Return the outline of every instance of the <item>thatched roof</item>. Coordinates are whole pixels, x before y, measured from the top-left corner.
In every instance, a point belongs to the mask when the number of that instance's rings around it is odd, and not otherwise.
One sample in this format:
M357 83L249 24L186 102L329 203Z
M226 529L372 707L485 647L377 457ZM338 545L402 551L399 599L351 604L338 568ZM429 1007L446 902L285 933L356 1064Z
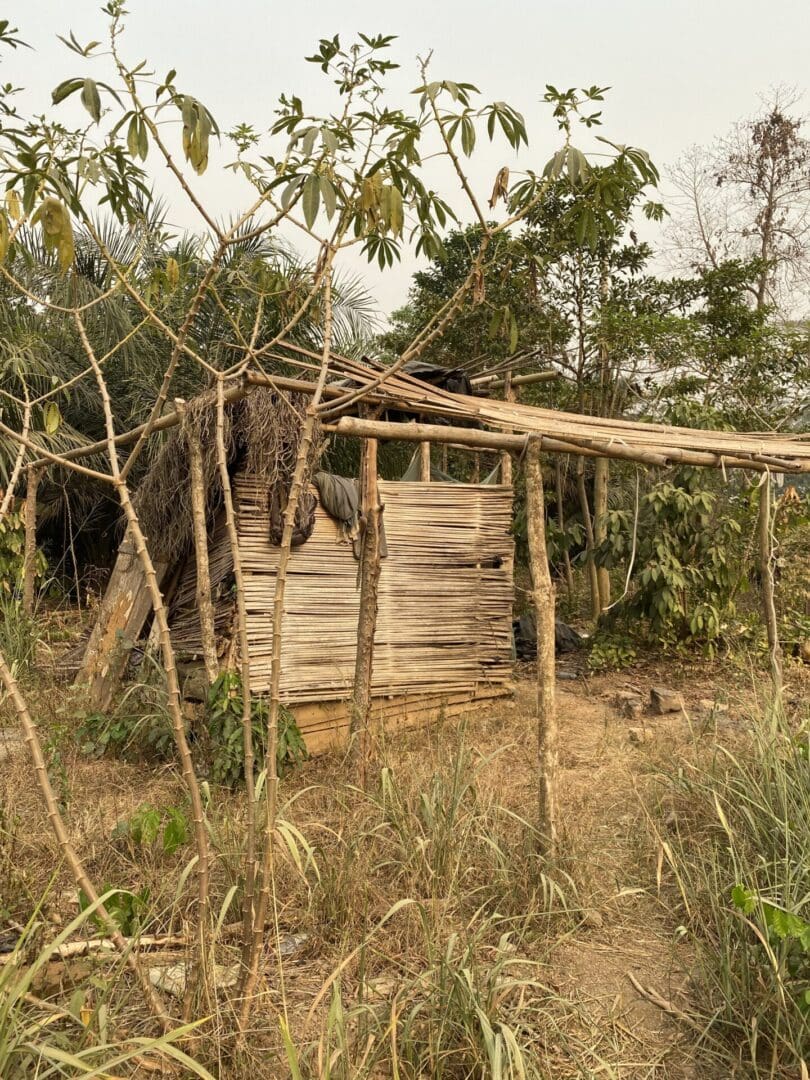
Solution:
M308 398L304 395L280 393L268 388L258 387L241 399L226 404L224 434L229 472L243 468L269 489L277 483L288 483L293 471L298 450L303 417ZM192 535L192 520L187 431L181 426L174 428L136 492L135 505L153 556L173 564L189 547ZM223 500L217 453L216 432L217 408L212 393L205 393L187 403L187 423L194 426L201 445L209 522L213 521ZM310 473L322 451L321 439L315 438L310 455Z

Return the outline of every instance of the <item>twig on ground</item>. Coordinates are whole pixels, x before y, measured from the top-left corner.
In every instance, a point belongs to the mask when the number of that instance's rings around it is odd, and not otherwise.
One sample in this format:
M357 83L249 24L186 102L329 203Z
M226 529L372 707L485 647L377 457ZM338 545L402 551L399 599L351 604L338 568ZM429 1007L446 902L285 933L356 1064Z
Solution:
M627 970L626 974L628 979L639 994L664 1012L686 1024L693 1030L702 1034L704 1029L690 1016L670 1001L660 996L657 992L650 988L645 988L631 972Z

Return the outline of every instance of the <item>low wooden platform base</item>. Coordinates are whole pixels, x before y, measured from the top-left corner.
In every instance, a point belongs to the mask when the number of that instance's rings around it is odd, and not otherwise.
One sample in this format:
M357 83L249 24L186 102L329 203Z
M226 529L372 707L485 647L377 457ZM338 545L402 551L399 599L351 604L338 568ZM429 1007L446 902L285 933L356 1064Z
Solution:
M459 716L474 709L478 704L511 695L512 689L509 684L480 685L472 692L379 697L372 701L371 721L374 728L389 733L406 728L427 726L438 721ZM349 701L337 701L302 703L291 708L310 754L315 754L346 745L349 731Z

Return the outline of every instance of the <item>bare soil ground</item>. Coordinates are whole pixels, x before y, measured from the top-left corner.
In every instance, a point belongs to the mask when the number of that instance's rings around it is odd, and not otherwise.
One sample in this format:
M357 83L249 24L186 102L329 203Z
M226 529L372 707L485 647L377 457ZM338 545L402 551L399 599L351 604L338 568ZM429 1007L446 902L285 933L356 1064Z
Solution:
M551 1077L696 1078L710 1075L695 1058L691 1027L660 1004L690 1013L690 955L679 934L677 917L660 898L666 812L655 812L656 777L677 767L679 756L701 739L735 740L740 707L757 692L755 681L737 673L733 689L718 667L649 669L639 666L628 673L570 678L558 682L563 868L575 882L578 908L550 942L535 940L526 957L540 964L543 981L560 999L558 1030L546 1038ZM183 863L119 848L112 853L110 839L116 824L146 802L163 807L183 801L182 786L174 766L85 759L78 750L69 691L40 700L42 735L51 748L52 771L63 792L72 832L95 880L135 887L144 879L165 911L162 928L178 927L174 896ZM410 731L387 740L383 753L388 767L418 787L457 753L462 743L489 763L475 775L482 795L530 819L535 810L533 688L528 668L518 680L515 698L471 715L462 726L448 723L427 731ZM44 914L56 927L76 912L75 893L60 864L27 761L6 717L0 718L0 789L1 795L0 915L9 926L25 920L36 898L51 886ZM292 872L278 881L277 925L282 933L305 932L307 940L286 963L286 993L290 1012L304 1016L317 992L346 951L346 934L351 935L351 913L327 911L323 900L314 909ZM307 762L282 784L291 819L313 843L322 834L323 860L335 859L351 823L339 785L345 784L345 761L334 753ZM235 879L240 822L237 799L223 795L211 817L218 847L221 889ZM683 692L686 711L662 716L624 716L615 704L618 692L630 688L649 700L650 686L663 684ZM380 932L373 978L386 982L385 955L397 956L408 948L409 930L391 927ZM58 996L87 974L86 964L71 971L60 966L39 993ZM379 918L399 896L366 894L367 916ZM270 959L265 990L270 1004L279 1004L274 965ZM352 880L335 877L334 889L352 888ZM708 713L706 698L729 708ZM342 918L344 933L334 933L329 926ZM352 896L340 900L351 908Z

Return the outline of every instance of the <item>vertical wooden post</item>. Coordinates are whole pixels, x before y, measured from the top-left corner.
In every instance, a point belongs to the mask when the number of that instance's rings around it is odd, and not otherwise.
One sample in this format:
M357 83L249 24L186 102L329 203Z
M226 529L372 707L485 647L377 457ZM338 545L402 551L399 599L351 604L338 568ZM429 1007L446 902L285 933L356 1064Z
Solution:
M771 677L774 693L778 702L782 689L782 668L778 630L774 599L773 550L771 527L771 482L769 472L764 472L759 491L758 535L759 545L759 564L761 584L761 595L768 642Z
M580 454L577 458L577 465L576 474L581 513L586 536L586 563L589 579L591 598L591 613L594 623L598 619L601 612L598 581L594 559L594 535L584 475L584 459Z
M594 505L593 516L594 550L602 544L607 535L608 492L609 480L609 459L602 457L595 459L594 470ZM610 579L607 567L597 566L596 571L599 599L600 613L610 607Z
M430 482L431 476L431 445L429 441L420 443L420 482Z
M25 525L23 571L23 587L22 596L23 610L27 616L33 615L36 567L37 494L41 473L41 469L30 464L27 468L27 483L25 507Z
M196 567L196 601L200 625L203 656L208 684L213 684L219 673L215 634L214 613L211 591L207 529L207 497L203 467L202 450L198 434L189 419L185 401L176 398L175 403L181 422L189 457L190 495L191 499L193 535Z
M548 562L545 529L545 506L539 440L531 437L528 441L526 464L526 485L528 542L537 632L537 706L539 830L543 840L545 855L554 856L557 840L557 798L558 738L555 697L555 598Z
M502 484L511 486L513 481L512 471L512 458L509 451L503 451L501 454L501 482ZM504 377L504 402L513 402L517 399L512 384L512 374L511 370L507 370ZM511 428L504 429L509 433L513 432Z
M355 673L350 723L350 744L360 785L365 787L370 751L370 736L369 725L372 691L374 638L376 629L380 567L380 518L381 514L377 478L377 439L364 440L361 461L361 494L364 520L359 571L360 587Z
M480 452L476 450L473 454L473 464L470 482L474 484L480 483Z
M560 456L555 455L555 482L558 526L561 534L563 545L563 560L566 584L567 590L570 598L573 593L574 582L568 546L564 539L565 529L565 516L563 496L562 470Z

